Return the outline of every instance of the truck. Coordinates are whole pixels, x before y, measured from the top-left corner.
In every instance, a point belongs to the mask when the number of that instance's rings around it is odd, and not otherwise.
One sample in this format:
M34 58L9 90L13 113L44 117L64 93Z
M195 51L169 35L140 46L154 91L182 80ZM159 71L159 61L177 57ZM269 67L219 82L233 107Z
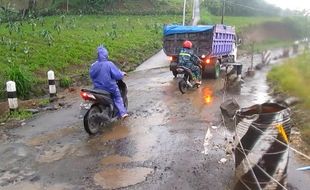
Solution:
M182 46L182 45L185 40L189 40L192 41L194 54L199 57L202 61L202 70L203 76L216 79L220 76L220 70L222 66L232 65L236 62L237 58L237 39L235 29L234 27L220 24L214 25L185 26L179 25L164 25L163 49L168 58L170 62L170 69L176 78L177 72L176 73L178 54Z

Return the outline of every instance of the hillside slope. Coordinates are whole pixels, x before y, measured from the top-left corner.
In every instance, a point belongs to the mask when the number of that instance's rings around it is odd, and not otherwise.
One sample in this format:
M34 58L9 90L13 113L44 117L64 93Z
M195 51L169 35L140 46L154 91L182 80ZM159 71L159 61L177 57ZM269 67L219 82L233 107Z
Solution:
M183 2L176 0L68 0L68 7L69 11L74 12L94 13L98 12L107 13L140 13L167 12L171 13L172 12L178 13L182 12ZM52 10L67 10L67 0L22 0L0 0L0 6L7 7L5 6L9 5L17 10L27 9L34 4L37 9L41 10L45 9Z

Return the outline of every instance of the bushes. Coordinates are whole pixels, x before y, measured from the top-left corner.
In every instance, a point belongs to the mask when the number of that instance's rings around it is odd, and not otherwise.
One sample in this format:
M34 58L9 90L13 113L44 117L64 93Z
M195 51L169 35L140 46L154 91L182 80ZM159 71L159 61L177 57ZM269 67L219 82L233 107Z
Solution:
M67 76L64 76L60 78L59 82L59 86L63 88L67 88L70 87L71 83L72 85L72 81L71 78Z
M15 81L16 82L16 86L17 92L18 97L23 98L28 98L30 94L32 87L33 83L33 79L32 79L30 74L28 73L26 69L16 65L12 65L7 71L6 69L6 76L7 80Z

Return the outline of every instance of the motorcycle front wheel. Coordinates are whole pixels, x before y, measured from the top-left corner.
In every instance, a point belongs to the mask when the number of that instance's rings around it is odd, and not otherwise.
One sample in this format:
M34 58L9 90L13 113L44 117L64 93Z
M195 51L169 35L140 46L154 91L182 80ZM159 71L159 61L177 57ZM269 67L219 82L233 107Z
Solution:
M85 115L83 120L84 126L85 131L90 135L95 135L101 129L99 128L105 124L104 121L108 121L108 113L104 114L103 112L108 111L103 109L100 106L96 105L94 106L92 106L89 111ZM106 116L107 118L105 118Z
M188 88L186 81L183 79L180 81L179 82L179 89L182 94L185 94L187 92Z

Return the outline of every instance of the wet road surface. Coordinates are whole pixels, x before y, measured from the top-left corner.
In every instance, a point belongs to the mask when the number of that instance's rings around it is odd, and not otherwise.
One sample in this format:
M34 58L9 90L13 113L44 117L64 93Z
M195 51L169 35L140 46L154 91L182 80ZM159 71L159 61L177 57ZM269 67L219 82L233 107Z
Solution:
M0 149L0 189L46 189L50 190L59 189L166 189L231 189L234 173L234 163L231 155L232 139L232 134L228 132L222 124L219 107L223 100L231 97L235 98L242 107L249 106L255 103L262 103L270 99L265 78L268 68L258 71L254 77L245 79L246 83L239 89L234 89L227 92L226 97L223 89L224 83L223 79L205 81L200 88L183 95L178 91L177 82L167 68L161 68L134 72L126 79L129 90L129 105L130 117L122 122L118 122L102 131L99 135L90 138L83 129L82 122L79 118L79 105L81 100L77 95L68 102L69 107L58 111L44 113L29 121L24 126L5 131L6 138L2 142ZM309 173L295 171L297 167L305 166L297 160L292 152L289 173L289 182L294 189L304 190L310 183ZM240 60L248 65L248 57ZM255 60L259 63L259 55Z

